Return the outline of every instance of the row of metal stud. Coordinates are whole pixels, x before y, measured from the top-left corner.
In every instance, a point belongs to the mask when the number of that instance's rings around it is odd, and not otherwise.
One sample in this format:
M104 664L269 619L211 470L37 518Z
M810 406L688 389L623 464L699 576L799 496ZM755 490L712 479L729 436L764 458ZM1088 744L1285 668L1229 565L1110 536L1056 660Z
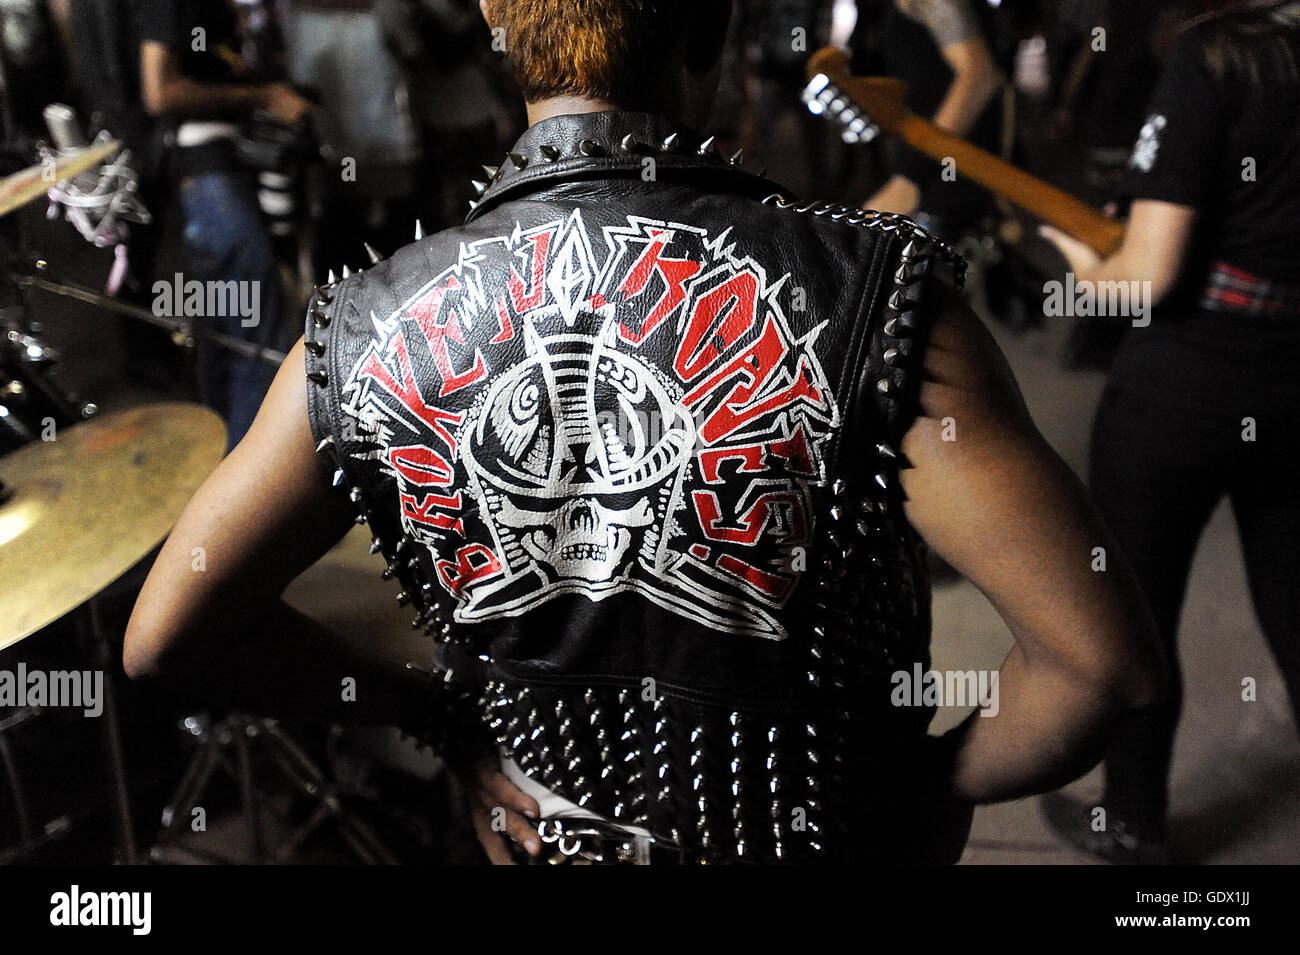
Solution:
M694 150L686 150L679 134L674 131L657 144L642 142L629 132L616 145L604 143L584 137L574 144L574 152L566 157L558 144L544 143L537 147L537 160L544 163L554 163L562 159L579 158L599 158L608 156L691 155L737 167L743 164L743 149L739 149L725 160L715 147L715 137L711 136L702 141ZM476 197L469 202L470 211L474 211L490 188L515 172L520 172L528 168L532 160L526 155L517 151L511 151L496 165L483 164L485 180L470 180ZM765 170L760 168L755 175L762 176Z
M443 606L435 582L422 579L420 559L409 536L400 533L390 549L375 531L369 549L371 554L381 553L386 562L380 577L385 580L396 579L401 588L395 598L401 606L414 602L418 607L411 628L425 627L425 633L446 644L456 639L449 609ZM482 724L477 717L481 712L468 689L454 678L453 670L434 669L429 722L418 731L420 742L442 741L442 749L473 737L473 728ZM324 359L327 351L326 337L332 321L328 308L333 303L339 279L331 269L325 284L314 288L309 311L312 335L304 338L304 348L313 359ZM317 454L327 455L334 467L332 482L336 487L342 484L346 475L342 459L344 453L331 434L326 434L316 446ZM374 525L364 492L357 484L348 487L348 498L356 509L355 523ZM328 367L309 367L306 378L314 386L325 390L329 385ZM382 261L382 257L369 243L362 243L372 266ZM423 238L423 228L417 219L414 235L417 241ZM346 264L342 270L342 280L348 280L354 274Z
M759 724L766 743L755 747L745 740L748 724L759 717L732 712L722 725L707 730L708 721L697 717L688 724L674 701L656 697L647 712L639 712L632 689L585 687L580 699L539 702L541 690L490 679L485 696L490 708L489 726L496 739L530 776L572 798L579 806L605 812L616 821L649 826L683 848L711 851L740 858L786 858L794 835L787 811L800 806L807 815L796 840L801 858L824 852L820 821L822 780L818 768L823 761L817 725L801 718L795 721L807 737L782 740L782 726ZM695 826L683 828L680 812L688 805L694 805ZM746 785L761 778L768 797L746 790ZM808 768L800 773L790 742L801 752ZM673 741L687 741L689 753L673 754ZM729 806L724 811L715 802L730 795ZM722 779L710 767L727 766ZM770 817L762 823L764 805L770 808ZM761 764L751 768L746 760L758 758Z
M906 573L910 563L902 552L887 562L880 553L881 545L906 549L908 540L896 529L890 501L897 498L898 453L887 439L875 443L874 494L855 496L843 478L832 481L826 515L830 519L825 538L827 550L815 582L822 592L815 604L816 622L811 629L809 691L822 694L821 701L833 715L830 745L832 764L825 769L833 798L844 795L842 765L853 734L853 712L864 696L859 681L875 679L873 690L879 693L883 686L879 679L882 669L897 667L901 655L913 656L918 647L904 645L901 612L911 610L909 621L916 622L915 589ZM964 279L964 262L953 250L905 217L853 208L827 201L797 202L775 193L763 200L766 204L888 234L897 232L904 242L883 326L882 357L887 372L875 384L879 399L895 405L905 392L920 280L928 273L936 250L950 261L958 288ZM839 581L852 575L848 592L856 603L863 590L863 573L879 574L899 592L875 602L879 610L870 616L882 639L853 639L854 613L841 605L845 595ZM870 546L857 546L845 539L845 531L861 539L875 539ZM850 805L836 805L832 818L855 809ZM829 615L840 614L846 625L832 626ZM832 633L840 638L827 646Z

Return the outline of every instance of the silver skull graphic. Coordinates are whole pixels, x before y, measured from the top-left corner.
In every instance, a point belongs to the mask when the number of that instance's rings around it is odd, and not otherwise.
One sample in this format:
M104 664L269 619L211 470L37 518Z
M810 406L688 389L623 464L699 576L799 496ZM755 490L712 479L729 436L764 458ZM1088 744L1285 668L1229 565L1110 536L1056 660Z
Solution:
M544 339L527 333L528 355L489 384L472 413L465 437L464 460L480 491L481 516L491 529L507 565L514 574L539 569L550 583L577 590L609 588L632 573L637 562L653 568L695 439L693 420L677 403L657 374L635 357L616 350L606 337L566 334Z

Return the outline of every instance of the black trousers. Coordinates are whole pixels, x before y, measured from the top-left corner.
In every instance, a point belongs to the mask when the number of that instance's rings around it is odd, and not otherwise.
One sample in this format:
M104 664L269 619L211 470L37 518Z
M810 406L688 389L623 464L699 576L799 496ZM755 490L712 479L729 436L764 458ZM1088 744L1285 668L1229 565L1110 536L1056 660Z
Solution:
M1149 328L1131 330L1119 354L1096 416L1091 445L1090 482L1095 501L1143 585L1175 678L1169 698L1150 716L1124 733L1105 760L1108 811L1141 830L1161 833L1167 805L1167 780L1174 735L1185 694L1205 693L1206 687L1183 686L1177 660L1176 639L1191 560L1207 520L1223 496L1229 497L1240 534L1255 612L1286 683L1293 712L1300 718L1300 449L1300 316L1281 321L1198 311L1177 321L1156 316ZM1240 681L1245 674L1234 675L1229 691L1240 693Z

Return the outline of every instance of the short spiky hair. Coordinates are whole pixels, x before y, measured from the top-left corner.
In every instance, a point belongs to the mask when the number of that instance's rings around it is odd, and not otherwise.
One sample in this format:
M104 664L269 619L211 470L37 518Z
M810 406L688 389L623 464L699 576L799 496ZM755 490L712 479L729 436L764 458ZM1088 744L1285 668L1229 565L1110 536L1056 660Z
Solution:
M533 102L561 94L590 97L632 107L645 100L662 75L665 62L680 50L691 70L707 71L720 50L733 0L486 0L492 27L504 29L504 43L525 100Z

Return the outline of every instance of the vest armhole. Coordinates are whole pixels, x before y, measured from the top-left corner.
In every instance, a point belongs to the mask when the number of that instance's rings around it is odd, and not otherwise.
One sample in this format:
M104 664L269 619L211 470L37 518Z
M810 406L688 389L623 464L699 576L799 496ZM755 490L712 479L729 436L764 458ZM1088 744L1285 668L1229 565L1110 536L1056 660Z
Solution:
M873 395L878 421L884 430L876 451L886 472L908 466L898 456L898 446L917 416L925 353L932 326L960 288L964 277L964 262L941 243L920 231L900 234L890 291L872 334L861 387Z
M332 412L337 403L338 388L336 352L337 322L343 310L345 291L343 283L335 282L313 289L304 320L304 343L307 383L307 411L310 429L320 465L329 476L332 484L345 490L348 484L342 472L346 456L343 446L343 436L337 433L337 416Z

